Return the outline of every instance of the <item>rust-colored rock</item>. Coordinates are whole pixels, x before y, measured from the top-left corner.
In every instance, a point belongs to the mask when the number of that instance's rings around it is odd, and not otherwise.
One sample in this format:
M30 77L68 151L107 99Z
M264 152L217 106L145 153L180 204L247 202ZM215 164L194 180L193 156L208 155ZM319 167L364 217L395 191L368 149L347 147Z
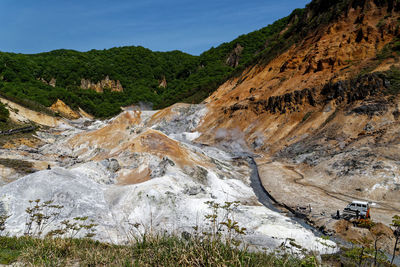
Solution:
M77 119L81 117L78 112L77 112L73 110L67 105L62 101L59 99L49 108L53 111L60 114L62 116L69 119Z
M219 128L242 132L249 150L258 153L266 162L259 170L263 183L273 194L275 198L292 207L311 204L319 214L342 210L348 202L357 199L368 200L378 204L373 211L373 218L389 225L392 216L400 211L398 198L400 173L398 168L400 133L399 111L400 95L387 95L392 85L385 75L378 73L400 65L396 53L383 60L377 60L377 54L399 35L398 23L400 8L399 4L388 6L389 1L360 0L352 3L340 19L318 28L289 49L267 63L250 66L242 74L227 81L205 101L209 111L198 129L202 134L196 141L211 145L219 142L217 134ZM330 216L325 215L317 223L324 226ZM321 5L328 2L320 1Z

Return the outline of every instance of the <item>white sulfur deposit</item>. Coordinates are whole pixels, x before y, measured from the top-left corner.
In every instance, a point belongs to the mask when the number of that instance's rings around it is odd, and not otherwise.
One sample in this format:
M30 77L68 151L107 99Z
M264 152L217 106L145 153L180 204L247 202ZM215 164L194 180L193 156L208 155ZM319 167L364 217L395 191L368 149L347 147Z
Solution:
M11 216L7 222L6 228L10 235L20 235L24 234L28 201L38 199L43 201L52 200L57 204L64 206L58 219L52 223L47 230L53 229L63 220L86 215L97 224L95 238L105 242L122 243L128 241L132 233L139 234L149 230L156 232L165 231L172 233L193 232L194 225L204 230L208 227L204 216L210 212L205 202L212 201L222 204L226 201L239 201L243 203L234 211L234 215L240 226L247 228L247 234L242 238L253 248L275 249L283 243L297 251L298 249L290 245L289 239L306 249L326 253L335 251L333 242L321 240L310 231L283 215L260 205L250 183L250 168L246 161L232 158L229 151L194 143L199 134L195 131L206 111L204 106L183 105L173 107L170 113L161 114L157 113L143 120L139 111L126 111L117 117L106 122L95 122L85 126L86 121L71 123L72 127L65 127L60 134L41 133L37 135L47 144L39 148L35 153L38 160L46 159L53 164L53 169L36 172L0 187L0 211ZM19 153L17 149L12 152L22 158L27 154Z

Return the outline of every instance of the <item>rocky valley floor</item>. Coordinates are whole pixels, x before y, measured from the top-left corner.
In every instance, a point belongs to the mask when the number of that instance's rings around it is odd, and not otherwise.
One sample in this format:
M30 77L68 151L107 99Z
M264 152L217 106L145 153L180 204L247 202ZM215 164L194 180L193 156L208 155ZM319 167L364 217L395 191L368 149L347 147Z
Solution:
M39 130L31 137L13 140L5 144L1 150L1 158L11 161L29 163L34 172L28 175L19 173L18 168L3 167L0 191L0 210L10 216L6 224L7 233L11 235L23 235L26 228L26 210L30 200L52 201L64 207L59 216L46 230L53 230L62 220L86 216L96 224L96 240L120 244L147 231L195 234L195 229L202 231L211 228L204 216L211 213L206 201L220 203L237 201L241 203L233 212L235 220L247 230L243 240L253 248L275 249L282 246L297 252L303 249L328 253L336 250L334 243L315 236L313 232L281 213L262 206L252 188L250 178L253 170L245 158L241 158L244 152L243 139L215 146L206 145L193 141L201 135L196 130L207 110L206 106L180 104L158 112L151 111L127 110L111 120L101 121L82 118L74 121L60 120L57 126ZM224 211L220 211L219 219L224 220ZM36 140L32 145L25 140Z

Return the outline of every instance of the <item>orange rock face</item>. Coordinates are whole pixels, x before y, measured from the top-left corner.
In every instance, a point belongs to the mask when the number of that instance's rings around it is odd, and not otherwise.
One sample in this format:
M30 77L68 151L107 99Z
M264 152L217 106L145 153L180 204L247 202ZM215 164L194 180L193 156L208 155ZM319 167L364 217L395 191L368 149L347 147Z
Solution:
M396 133L400 131L400 98L398 94L387 96L387 90L391 86L389 80L377 72L388 70L394 66L399 68L399 59L393 52L392 57L379 60L377 56L387 44L391 43L399 34L399 13L393 12L389 14L386 7L377 7L374 1L365 1L365 7L353 8L335 22L320 28L265 65L257 64L248 68L239 76L227 81L205 101L208 111L197 131L203 134L197 141L211 145L219 143L221 129L226 132L240 132L249 152L256 152L266 163L260 167L260 175L266 188L273 192L274 197L292 207L301 204L313 206L320 213L330 212L328 203L332 203L332 209L342 209L351 199L360 199L378 203L373 212L378 219L390 224L391 217L400 211L398 193L400 181L399 165L395 162L400 158L399 149L400 139Z
M73 110L67 105L62 101L59 98L50 108L52 111L60 113L63 117L70 119L77 119L81 117L77 112Z
M362 69L374 67L369 71L388 69L394 62L386 61L376 63L376 54L398 34L397 19L400 14L394 13L388 16L386 7L379 8L375 6L373 1L367 1L368 8L351 9L347 16L340 18L337 22L323 27L312 33L300 43L292 46L289 50L274 59L266 65L255 65L247 69L241 76L227 81L213 94L206 101L210 111L206 118L201 131L212 136L215 128L238 128L246 133L249 138L254 140L256 134L260 133L274 143L280 141L293 131L295 127L299 128L299 124L308 112L315 112L316 107L320 107L321 91L325 84L349 79L356 76ZM255 103L266 102L284 102L287 97L294 99L282 109L281 104L277 103L273 104L278 107L276 112L265 112L251 106ZM234 112L226 112L227 108ZM384 19L385 24L379 23ZM286 144L282 142L282 147Z

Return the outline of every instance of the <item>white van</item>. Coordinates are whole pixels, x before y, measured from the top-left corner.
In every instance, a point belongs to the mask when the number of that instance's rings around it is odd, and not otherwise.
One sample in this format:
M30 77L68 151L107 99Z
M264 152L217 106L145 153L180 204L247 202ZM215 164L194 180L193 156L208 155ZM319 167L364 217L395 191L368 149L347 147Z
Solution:
M370 206L368 202L356 201L354 201L348 205L344 210L344 213L349 212L355 213L358 214L359 217L369 219L370 217Z

